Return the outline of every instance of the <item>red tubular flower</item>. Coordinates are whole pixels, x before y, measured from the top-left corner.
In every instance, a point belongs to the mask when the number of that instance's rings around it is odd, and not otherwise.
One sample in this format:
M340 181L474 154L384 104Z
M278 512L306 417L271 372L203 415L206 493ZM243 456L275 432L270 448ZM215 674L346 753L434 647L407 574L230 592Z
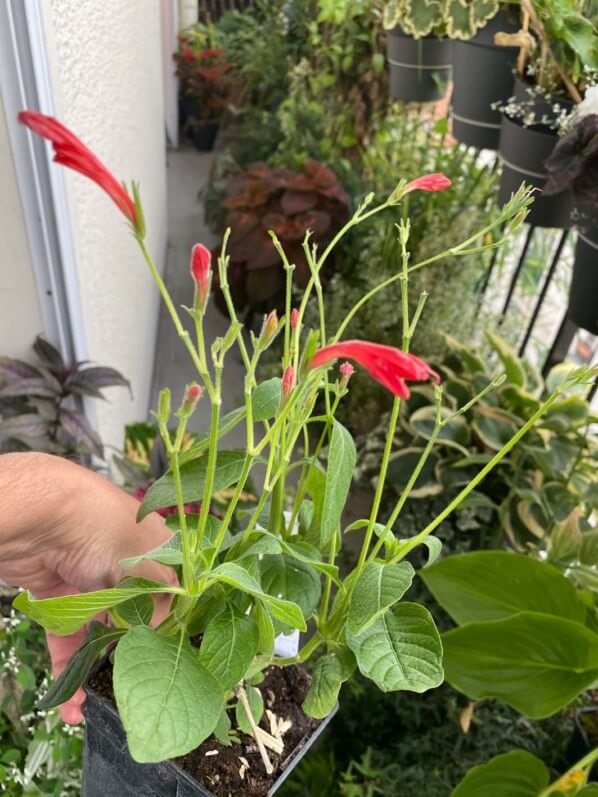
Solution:
M443 173L440 172L424 175L408 183L404 190L405 194L415 190L431 191L431 192L444 190L450 187L452 183L450 179L446 177Z
M195 308L202 312L205 308L209 296L211 279L211 253L209 249L199 242L193 246L191 255L190 266L190 271L196 287Z
M18 116L19 121L31 130L51 142L54 150L54 161L82 174L94 182L107 193L136 230L140 230L140 219L138 219L136 205L126 188L82 141L56 119L36 112L28 111L21 111Z
M439 375L430 368L425 362L413 355L392 347L360 340L351 340L328 345L316 352L311 362L311 368L316 368L328 365L332 361L342 357L355 361L367 370L369 374L396 395L402 398L409 398L410 393L405 380L423 381L432 377L437 382L441 381Z

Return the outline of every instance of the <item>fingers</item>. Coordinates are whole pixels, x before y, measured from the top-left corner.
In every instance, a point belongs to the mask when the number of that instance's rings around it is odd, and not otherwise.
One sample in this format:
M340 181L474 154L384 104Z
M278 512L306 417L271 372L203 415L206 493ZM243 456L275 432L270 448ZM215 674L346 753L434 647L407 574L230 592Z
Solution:
M47 633L47 643L51 658L53 675L55 679L61 674L70 658L80 646L86 634L86 629L82 629L71 635L62 637ZM60 714L63 720L70 724L76 724L84 720L81 708L85 700L85 692L80 688L67 702L60 707Z

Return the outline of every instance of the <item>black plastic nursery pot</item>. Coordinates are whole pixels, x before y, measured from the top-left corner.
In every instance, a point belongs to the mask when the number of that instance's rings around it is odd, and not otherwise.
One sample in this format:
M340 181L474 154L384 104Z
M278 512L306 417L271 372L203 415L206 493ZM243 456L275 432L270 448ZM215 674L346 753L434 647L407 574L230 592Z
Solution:
M555 195L547 196L541 194L546 182L545 161L550 155L558 139L556 131L547 126L539 125L525 127L520 119L514 119L502 115L499 149L502 166L499 201L504 204L523 182L537 189L534 201L527 219L528 223L536 226L563 229L570 227L572 223L571 215L574 205L573 197L571 191L565 191ZM529 100L526 84L516 78L514 95L517 102L525 102ZM552 106L542 99L536 99L534 106L537 117L553 114ZM568 105L567 101L563 100L561 105Z
M387 54L390 67L390 94L393 99L406 102L433 102L445 97L452 74L452 43L450 39L431 36L415 39L398 26L388 32L387 45Z
M154 764L139 764L130 757L127 746L125 733L116 709L110 700L97 694L86 685L87 699L83 708L86 720L83 759L83 778L82 797L214 797L213 793L186 772L172 760ZM328 726L339 706L319 724L312 734L304 738L279 765L274 775L275 779L267 793L268 797L276 793L293 770ZM239 779L237 795L243 795L243 780Z
M517 26L511 23L507 12L502 11L471 39L466 41L455 40L453 52L453 90L451 103L453 135L462 143L475 148L497 150L499 143L501 124L501 112L492 108L492 104L497 102L504 103L512 96L514 81L514 69L517 52L514 48L499 47L493 43L496 32L516 32Z
M208 121L206 122L199 122L195 123L190 126L189 134L197 150L204 152L213 150L220 124L216 121Z
M578 236L575 253L574 265L569 297L568 316L578 326L598 336L598 221L592 221L589 225L581 227ZM598 212L594 208L594 213Z

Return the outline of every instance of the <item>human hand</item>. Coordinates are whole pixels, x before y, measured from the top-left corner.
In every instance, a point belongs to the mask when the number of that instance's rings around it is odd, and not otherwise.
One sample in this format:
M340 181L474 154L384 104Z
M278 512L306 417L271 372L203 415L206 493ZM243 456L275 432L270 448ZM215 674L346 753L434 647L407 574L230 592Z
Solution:
M126 575L140 576L165 583L173 583L176 579L172 570L153 562L146 562L126 572L119 565L120 560L143 553L160 545L172 536L160 516L153 514L136 524L138 501L96 473L60 458L38 453L21 453L0 455L0 500L4 511L0 533L0 579L9 584L29 589L38 599L113 587ZM85 628L72 635L64 637L47 635L54 676L58 676L85 636ZM82 720L81 707L85 698L83 690L79 690L60 710L64 722L75 723ZM169 596L155 596L155 622L159 622L168 609Z

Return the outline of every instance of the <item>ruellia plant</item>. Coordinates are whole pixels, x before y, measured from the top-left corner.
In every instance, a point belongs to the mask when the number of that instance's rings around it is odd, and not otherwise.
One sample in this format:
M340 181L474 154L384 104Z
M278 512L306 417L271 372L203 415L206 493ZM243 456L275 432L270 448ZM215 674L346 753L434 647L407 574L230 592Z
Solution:
M432 561L440 548L432 533L571 385L591 379L592 369L578 368L549 396L435 519L410 540L395 534L398 515L433 446L428 444L388 522L380 523L379 512L401 403L409 399L408 380L433 382L437 424L441 427L468 411L502 379L494 379L458 409L446 408L438 374L408 350L412 335L425 304L424 295L412 317L408 311L408 281L411 273L436 262L444 253L410 264L408 220L397 225L402 268L360 299L334 333L327 329L320 274L336 244L351 227L380 212L393 212L411 191L449 189L449 181L440 173L400 182L387 199L375 207L371 194L321 252L306 234L302 246L311 274L298 307L290 303L294 269L275 235L271 239L285 269L285 317L267 314L260 332L246 341L232 301L227 276L227 232L217 266L220 286L231 316L228 332L207 347L204 324L213 273L209 250L197 243L190 257L195 299L187 311L194 323L195 337L186 330L146 246L144 217L136 184L130 193L73 134L55 120L25 111L20 120L53 143L56 161L75 168L103 187L126 217L198 376L173 411L169 389L162 390L156 416L169 460L169 470L149 490L140 507L139 518L173 503L178 507L175 532L166 544L144 556L175 569L179 586L127 577L114 588L78 595L37 600L23 591L14 604L53 633L67 635L91 622L87 639L45 698L45 706L60 703L74 693L99 653L113 644L113 691L132 757L139 762L158 761L189 752L212 734L227 744L235 737L231 722L254 735L267 773L273 771L267 748L281 744L260 723L264 706L253 687L266 670L311 662L312 681L302 708L309 717L324 718L333 710L342 684L357 668L383 691L405 690L425 692L443 681L442 644L433 619L423 606L403 600L415 573L406 557L416 546L427 545ZM380 459L379 477L368 516L345 526L342 520L356 462L355 442L334 415L356 376L351 360L394 394L386 447ZM342 337L353 315L394 281L402 285L403 333L401 349ZM495 221L452 249L453 256L486 247L490 231L504 226L505 234L523 222L532 196L524 187L513 196ZM223 370L232 347L237 347L246 369L243 407L222 415ZM182 453L188 422L199 400L211 402L211 423L206 436ZM258 384L255 374L261 356L278 334L282 341L281 376ZM357 563L342 577L337 562L347 532L362 529L363 538ZM242 530L230 533L250 476L261 485L257 502L244 514ZM306 633L297 655L276 656L277 634ZM158 592L172 595L170 614L156 627L151 627L153 598ZM222 443L228 431L242 423L246 434L245 450L229 450ZM305 308L313 291L321 308L318 329L304 328ZM221 518L210 513L212 495L230 487L230 498ZM201 500L200 512L188 516L184 504ZM112 626L93 620L100 611L111 614ZM325 411L316 415L313 407L321 395ZM124 569L134 566L137 559L122 562ZM331 369L339 359L342 363L336 374Z

